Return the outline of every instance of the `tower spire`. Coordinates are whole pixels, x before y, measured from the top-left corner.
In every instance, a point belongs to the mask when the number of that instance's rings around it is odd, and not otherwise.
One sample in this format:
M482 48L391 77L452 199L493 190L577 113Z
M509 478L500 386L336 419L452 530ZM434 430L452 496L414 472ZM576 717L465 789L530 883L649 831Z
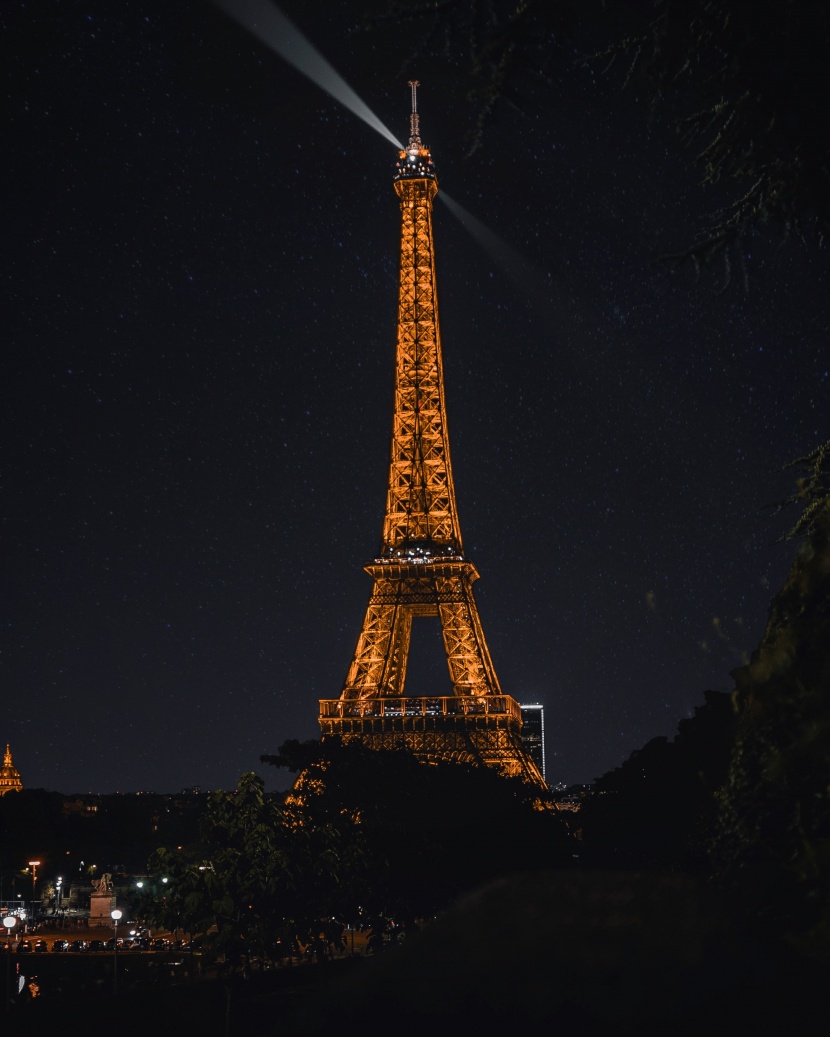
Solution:
M420 84L419 81L409 81L411 92L410 136L409 143L407 151L417 153L421 147L421 142L419 126L419 116L417 110L417 88Z

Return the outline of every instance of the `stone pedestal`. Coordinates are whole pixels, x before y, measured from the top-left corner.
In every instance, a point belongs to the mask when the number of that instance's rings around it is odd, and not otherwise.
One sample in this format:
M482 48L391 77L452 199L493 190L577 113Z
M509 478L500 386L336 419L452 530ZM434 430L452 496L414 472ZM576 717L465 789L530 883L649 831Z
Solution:
M115 907L115 897L111 893L102 893L96 892L91 894L90 901L89 926L111 925L112 921L110 913Z

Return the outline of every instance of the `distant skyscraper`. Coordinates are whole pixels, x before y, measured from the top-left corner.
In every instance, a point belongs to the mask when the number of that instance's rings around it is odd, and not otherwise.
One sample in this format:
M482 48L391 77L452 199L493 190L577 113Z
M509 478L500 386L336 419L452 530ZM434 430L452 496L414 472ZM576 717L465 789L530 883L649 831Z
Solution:
M546 782L545 754L544 706L539 704L520 704L522 720L521 739L525 749L537 765Z

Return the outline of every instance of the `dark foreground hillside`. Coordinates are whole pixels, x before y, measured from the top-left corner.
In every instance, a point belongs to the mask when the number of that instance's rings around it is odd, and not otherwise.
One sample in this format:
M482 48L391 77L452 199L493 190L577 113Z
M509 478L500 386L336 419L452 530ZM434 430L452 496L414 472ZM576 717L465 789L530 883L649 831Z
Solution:
M14 1008L6 1034L47 1033L50 1027L83 1020L85 1033L110 1025L123 1037L148 1033L198 1032L206 1037L239 1037L253 1033L303 1037L336 1033L377 1032L436 1037L464 1032L501 1033L520 1027L572 1037L666 1034L694 1037L707 1032L740 1032L751 1026L762 1032L825 1033L819 1012L824 984L819 965L768 947L739 928L725 906L693 880L678 876L590 872L557 872L513 878L482 888L406 943L375 957L280 969L233 985L229 1015L223 991L213 982L119 993L116 1005L108 992Z

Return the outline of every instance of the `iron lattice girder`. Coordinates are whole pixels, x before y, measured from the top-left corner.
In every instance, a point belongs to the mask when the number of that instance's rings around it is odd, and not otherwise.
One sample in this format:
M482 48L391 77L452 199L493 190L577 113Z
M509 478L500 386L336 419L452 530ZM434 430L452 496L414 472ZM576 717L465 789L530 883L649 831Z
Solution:
M521 712L515 700L502 694L481 625L471 586L479 576L471 562L464 559L448 445L432 229L432 202L437 190L428 150L410 141L410 152L402 152L395 188L400 200L402 218L395 396L389 476L380 558L366 567L374 586L340 699L320 701L320 724L322 737L358 738L372 748L389 749L404 745L425 759L461 759L484 763L543 786L542 775L521 744ZM413 617L437 616L440 620L452 692L451 696L417 699L404 696Z
M376 563L365 568L374 579L373 591L355 653L342 694L344 698L372 698L378 695L398 696L403 694L413 616L436 616L440 618L450 678L455 695L468 695L473 691L487 695L500 695L500 687L484 637L472 592L472 585L479 575L469 561L431 563Z
M406 541L426 539L453 544L461 552L461 535L457 515L446 428L446 412L438 320L432 225L432 201L438 187L433 180L411 179L395 183L401 204L402 222L395 400L388 491L382 539L384 550Z
M364 719L399 717L428 717L459 718L486 717L498 726L511 726L517 730L521 727L521 709L511 696L454 696L379 697L372 699L346 700L342 698L321 701L321 717L327 719L345 719L357 717Z
M323 737L338 737L346 742L355 738L374 750L408 749L427 761L442 759L478 763L496 767L508 776L520 777L543 787L544 782L536 765L521 745L520 722L513 714L519 712L518 704L508 696L499 696L496 710L488 712L482 708L483 699L465 701L477 703L472 712L462 707L445 711L440 707L447 703L459 704L458 698L431 699L421 698L364 700L344 703L342 699L321 701L321 730Z

